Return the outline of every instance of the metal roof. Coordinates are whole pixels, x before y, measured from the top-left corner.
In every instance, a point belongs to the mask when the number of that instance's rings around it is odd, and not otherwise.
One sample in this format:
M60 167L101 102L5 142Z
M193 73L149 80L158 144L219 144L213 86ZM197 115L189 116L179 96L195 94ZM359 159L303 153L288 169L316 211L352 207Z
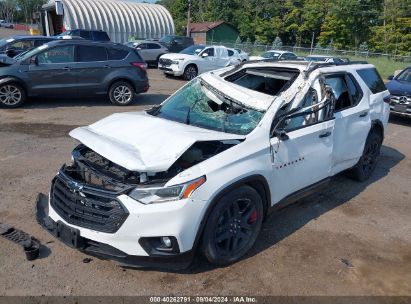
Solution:
M113 42L125 42L132 36L144 38L160 38L166 35L174 34L175 29L173 20L167 9L161 5L148 3L140 3L130 0L126 1L120 0L60 0L64 8L64 25L66 30L75 29L81 29L102 30L107 32ZM48 10L52 7L56 0L51 0L43 7Z

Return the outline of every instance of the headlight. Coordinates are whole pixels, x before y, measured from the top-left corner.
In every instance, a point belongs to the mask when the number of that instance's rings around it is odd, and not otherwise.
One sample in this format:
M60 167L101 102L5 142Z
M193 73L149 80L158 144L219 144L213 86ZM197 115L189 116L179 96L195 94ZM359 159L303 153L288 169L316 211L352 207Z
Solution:
M134 199L144 204L158 203L172 201L190 197L193 192L206 181L205 176L199 178L183 184L167 187L143 188L136 188L130 192L129 196Z

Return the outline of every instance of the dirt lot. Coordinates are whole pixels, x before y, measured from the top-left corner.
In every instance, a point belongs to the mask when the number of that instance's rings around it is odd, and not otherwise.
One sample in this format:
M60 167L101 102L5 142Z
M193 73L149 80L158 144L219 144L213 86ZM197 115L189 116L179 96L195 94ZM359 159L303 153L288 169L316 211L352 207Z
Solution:
M156 70L150 70L151 89L148 94L139 95L134 105L124 108L111 106L107 100L32 100L23 108L11 110L0 109L0 222L7 222L39 238L50 249L41 253L41 258L33 262L26 261L21 248L0 237L0 295L161 295L166 294L239 295L411 295L411 159L411 120L396 118L390 123L379 164L371 180L366 183L354 182L343 176L337 176L328 189L322 193L314 195L271 216L264 225L262 233L250 255L240 262L226 268L213 268L202 258L197 258L192 267L182 273L174 273L151 270L122 269L109 261L101 261L95 258L88 264L82 263L86 255L65 246L43 231L35 221L34 210L35 198L38 192L47 192L52 178L61 164L69 160L71 150L77 143L66 134L76 126L89 124L114 112L139 110L160 102L184 83L180 80L168 79Z

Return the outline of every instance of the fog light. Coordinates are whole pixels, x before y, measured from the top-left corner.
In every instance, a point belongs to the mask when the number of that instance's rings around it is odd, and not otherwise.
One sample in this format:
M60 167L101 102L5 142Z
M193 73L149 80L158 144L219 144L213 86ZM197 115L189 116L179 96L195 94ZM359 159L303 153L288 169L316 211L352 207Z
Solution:
M162 237L161 240L165 247L166 246L167 248L171 248L172 246L172 242L170 238L168 237Z

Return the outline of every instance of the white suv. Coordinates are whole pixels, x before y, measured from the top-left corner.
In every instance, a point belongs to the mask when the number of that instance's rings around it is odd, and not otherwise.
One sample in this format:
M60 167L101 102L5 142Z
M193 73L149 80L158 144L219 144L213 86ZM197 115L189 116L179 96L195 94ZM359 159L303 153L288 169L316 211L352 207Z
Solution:
M39 222L64 242L89 254L135 266L160 266L180 269L189 265L196 249L200 249L211 263L223 265L237 261L253 246L268 211L299 199L326 184L333 175L345 170L360 181L366 180L375 168L389 115L389 94L375 68L371 64L354 63L338 65L330 63L284 62L249 63L204 74L188 83L160 105L143 112L114 114L89 126L75 129L69 135L83 143L73 151L71 164L64 165L52 182L49 200L41 198L38 202Z

